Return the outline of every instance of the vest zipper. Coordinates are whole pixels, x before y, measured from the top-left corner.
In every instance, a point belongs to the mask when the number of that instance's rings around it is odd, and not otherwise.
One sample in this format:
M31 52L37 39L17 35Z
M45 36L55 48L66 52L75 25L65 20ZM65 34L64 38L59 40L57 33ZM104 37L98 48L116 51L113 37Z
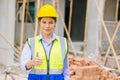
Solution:
M46 57L47 65L47 75L46 80L49 80L49 70L50 66L49 68L50 55L51 51L54 41L53 40L49 53L49 57L48 55L49 58L47 60L47 56L46 51L42 42L41 40L42 46L43 46Z

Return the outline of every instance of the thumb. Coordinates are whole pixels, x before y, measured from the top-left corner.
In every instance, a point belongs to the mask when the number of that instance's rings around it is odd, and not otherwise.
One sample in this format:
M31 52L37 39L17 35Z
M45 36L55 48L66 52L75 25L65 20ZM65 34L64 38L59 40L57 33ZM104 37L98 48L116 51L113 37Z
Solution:
M36 55L36 57L39 57L39 52L37 52Z

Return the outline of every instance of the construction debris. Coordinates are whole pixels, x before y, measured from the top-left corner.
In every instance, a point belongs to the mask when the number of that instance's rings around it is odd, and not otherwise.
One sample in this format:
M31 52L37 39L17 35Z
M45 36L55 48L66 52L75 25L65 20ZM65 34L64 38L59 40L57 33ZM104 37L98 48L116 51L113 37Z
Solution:
M71 80L120 80L120 77L116 77L118 76L112 74L112 73L105 69L93 62L91 60L79 57L75 57L71 55L69 55L69 61L70 65L69 63L70 69L70 76Z
M26 80L27 78L27 73L25 73L20 69L19 64L20 63L16 63L11 66L6 66L2 64L0 64L0 80Z

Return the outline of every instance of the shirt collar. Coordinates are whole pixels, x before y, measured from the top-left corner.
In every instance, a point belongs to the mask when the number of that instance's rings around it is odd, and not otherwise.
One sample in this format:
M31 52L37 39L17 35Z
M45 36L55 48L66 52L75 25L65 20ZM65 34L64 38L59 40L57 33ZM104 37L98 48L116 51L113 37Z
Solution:
M54 33L53 32L52 39L51 41L58 40L57 35ZM40 33L39 38L39 40L44 40L42 35Z

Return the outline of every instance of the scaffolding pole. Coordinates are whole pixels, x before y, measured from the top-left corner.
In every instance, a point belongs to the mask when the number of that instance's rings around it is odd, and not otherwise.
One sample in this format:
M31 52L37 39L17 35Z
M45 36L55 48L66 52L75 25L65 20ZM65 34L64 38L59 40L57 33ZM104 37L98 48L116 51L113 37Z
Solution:
M22 52L23 42L24 29L24 22L25 12L25 8L26 0L23 0L23 4L22 17L22 22L21 27L20 40L20 52Z

